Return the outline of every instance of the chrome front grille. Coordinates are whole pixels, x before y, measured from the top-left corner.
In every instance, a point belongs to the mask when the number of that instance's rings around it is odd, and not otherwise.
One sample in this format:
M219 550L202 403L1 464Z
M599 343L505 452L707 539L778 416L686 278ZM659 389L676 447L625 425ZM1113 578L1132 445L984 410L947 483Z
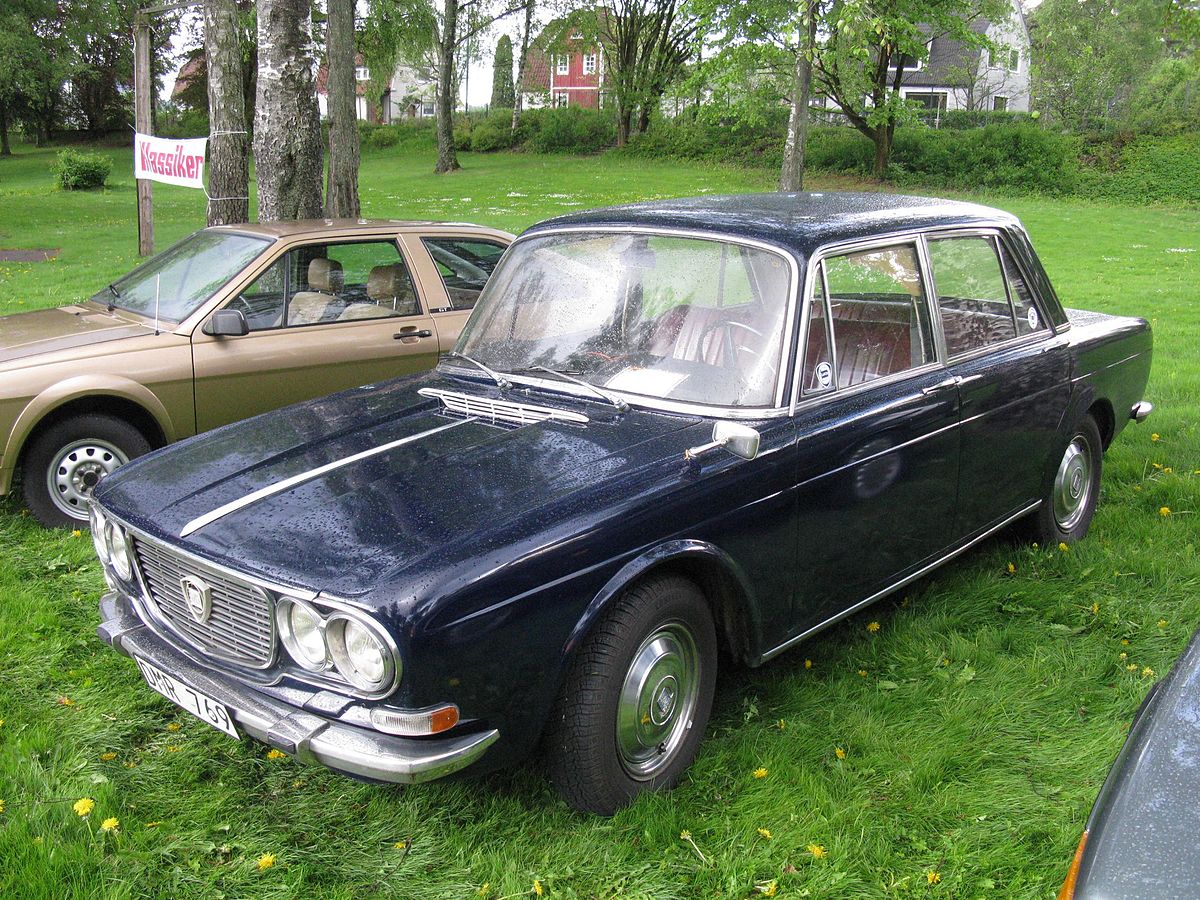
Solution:
M460 393L431 388L421 388L418 393L424 396L440 399L448 411L459 414L489 421L493 424L501 423L522 425L533 424L549 420L577 424L586 424L590 421L586 415L550 408L502 400L496 400Z
M267 668L274 660L276 642L272 602L263 590L208 567L198 565L177 553L151 542L134 537L133 542L141 577L155 614L181 636L198 649L219 658L254 668ZM193 613L184 594L184 582L186 578L199 579L209 588L210 604L206 615L198 618Z

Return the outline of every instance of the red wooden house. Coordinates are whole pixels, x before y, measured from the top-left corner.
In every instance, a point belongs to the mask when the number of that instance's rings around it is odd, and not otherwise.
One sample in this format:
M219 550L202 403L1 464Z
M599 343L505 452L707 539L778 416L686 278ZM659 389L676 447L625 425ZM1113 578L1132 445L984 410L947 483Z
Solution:
M548 26L531 45L527 56L524 74L520 86L524 107L533 108L549 105L557 108L575 106L595 109L601 107L604 85L605 59L602 45L598 41L586 39L580 31L573 31L563 40L549 41L548 36L562 33L562 22L556 22Z

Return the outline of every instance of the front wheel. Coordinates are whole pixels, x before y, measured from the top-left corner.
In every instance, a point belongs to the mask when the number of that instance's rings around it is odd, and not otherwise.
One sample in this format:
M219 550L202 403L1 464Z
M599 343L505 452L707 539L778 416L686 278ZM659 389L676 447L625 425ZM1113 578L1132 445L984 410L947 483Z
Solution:
M1089 415L1081 420L1069 438L1059 457L1047 492L1040 507L1031 517L1032 537L1046 546L1056 546L1060 543L1072 543L1083 538L1087 533L1094 514L1099 494L1102 469L1103 448L1098 427L1094 419Z
M546 737L551 780L573 808L609 816L642 792L667 789L675 785L694 758L710 715L715 685L717 650L714 624L703 594L688 580L672 577L649 580L630 589L585 640L562 687Z
M23 491L25 502L36 519L47 527L77 526L88 519L88 500L96 484L131 459L149 451L152 447L140 431L120 419L102 414L88 414L65 419L46 428L30 444L26 452L22 469Z

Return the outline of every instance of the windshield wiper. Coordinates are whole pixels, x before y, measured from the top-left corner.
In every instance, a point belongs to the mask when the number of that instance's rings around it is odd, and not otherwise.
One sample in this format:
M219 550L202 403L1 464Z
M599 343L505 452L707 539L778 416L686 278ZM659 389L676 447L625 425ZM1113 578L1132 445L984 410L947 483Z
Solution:
M626 412L629 408L628 403L619 397L569 373L552 369L543 365L535 365L519 371L540 371L548 373L583 387L610 403L620 412Z
M512 383L501 375L477 360L465 354L454 351L451 351L444 354L442 358L455 358L464 360L474 365L494 380L497 385L502 391L512 387Z

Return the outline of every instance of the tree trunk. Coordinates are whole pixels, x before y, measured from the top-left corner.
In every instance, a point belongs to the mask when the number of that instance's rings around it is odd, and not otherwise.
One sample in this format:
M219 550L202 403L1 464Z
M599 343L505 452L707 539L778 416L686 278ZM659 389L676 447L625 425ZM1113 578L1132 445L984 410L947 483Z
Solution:
M249 217L248 190L248 142L244 93L241 44L236 0L204 0L204 27L210 131L207 159L209 200L206 223L211 226L246 222Z
M7 109L7 105L1 97L0 100L0 156L12 156L9 137L9 127Z
M880 125L875 128L874 136L875 152L873 171L874 179L881 181L885 178L892 148L892 129L884 125Z
M311 0L258 0L258 71L254 137L253 143L257 183L258 217L262 222L319 217L322 213L322 145L312 57Z
M650 121L650 111L651 107L649 102L643 102L640 107L637 122L637 134L645 134L648 129Z
M437 82L436 115L437 146L438 152L435 168L435 174L443 174L460 168L454 144L453 125L454 97L456 82L455 59L455 41L460 0L445 0L445 13L441 31L437 38Z
M526 70L526 62L528 54L535 4L535 0L525 0L525 18L521 38L519 62L518 62L511 130L516 133L523 108L523 81Z
M617 102L616 143L617 147L623 147L627 144L631 130L632 110L626 106L625 102L618 96Z
M815 46L816 26L815 11L811 3L805 3L805 20L802 24L801 39L795 66L793 94L779 187L780 192L794 192L803 190L807 134L809 125L812 70L812 53Z
M325 211L327 218L357 218L361 212L358 185L360 152L356 110L355 48L354 41L354 0L329 0L327 26L328 105L329 125L329 156Z

